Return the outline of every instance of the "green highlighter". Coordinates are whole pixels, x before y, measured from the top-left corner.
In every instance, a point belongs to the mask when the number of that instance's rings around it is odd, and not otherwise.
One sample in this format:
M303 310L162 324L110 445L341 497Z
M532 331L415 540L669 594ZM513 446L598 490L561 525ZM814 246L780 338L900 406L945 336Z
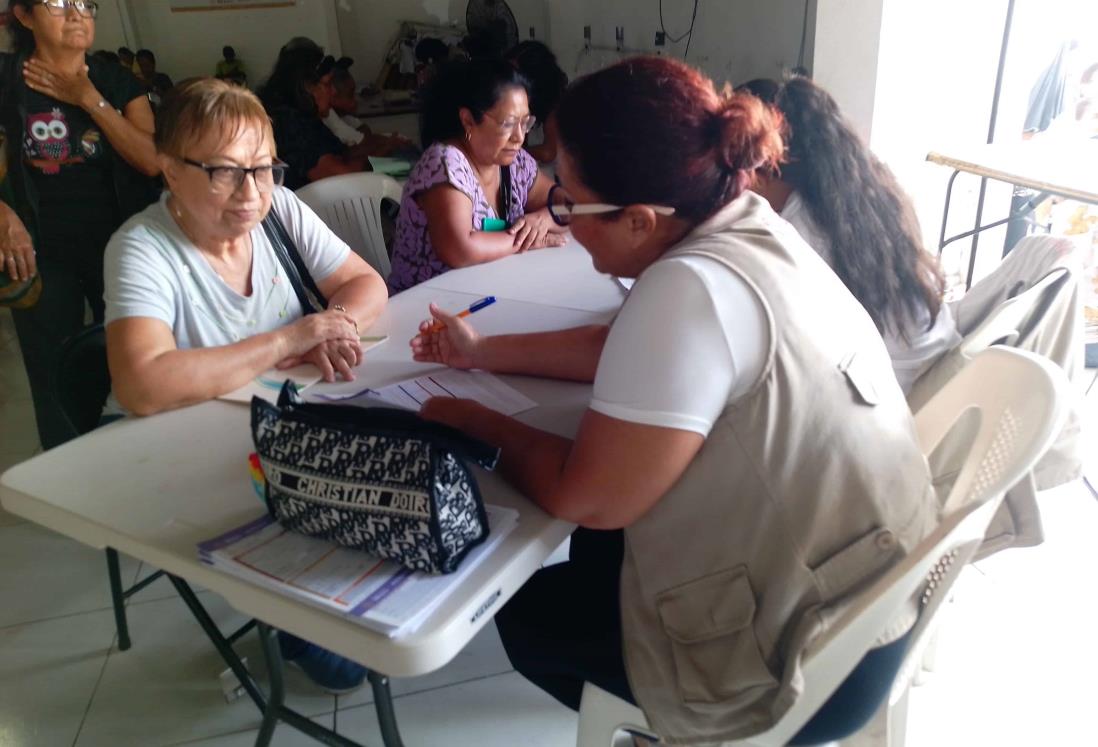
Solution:
M486 232L501 232L508 229L508 225L507 221L497 218L486 217L483 221L482 226L482 230Z

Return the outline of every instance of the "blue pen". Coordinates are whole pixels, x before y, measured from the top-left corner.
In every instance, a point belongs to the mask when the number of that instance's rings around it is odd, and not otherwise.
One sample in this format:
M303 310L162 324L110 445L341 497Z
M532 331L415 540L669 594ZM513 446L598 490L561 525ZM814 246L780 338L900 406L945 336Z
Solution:
M493 296L488 296L473 303L466 309L460 312L455 316L458 318L464 318L495 303L497 299ZM440 331L446 326L437 320L432 326L431 331L436 332Z

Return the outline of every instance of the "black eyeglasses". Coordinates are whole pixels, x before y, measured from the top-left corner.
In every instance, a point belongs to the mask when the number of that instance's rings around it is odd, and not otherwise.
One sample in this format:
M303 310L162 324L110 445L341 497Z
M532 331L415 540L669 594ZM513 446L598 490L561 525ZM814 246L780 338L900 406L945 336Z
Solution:
M269 165L256 166L251 168L217 165L211 165L185 158L179 158L184 164L201 169L207 173L213 192L220 194L232 193L241 188L247 175L251 174L259 192L271 192L277 186L281 186L284 181L287 164L279 161Z
M49 14L53 16L63 16L70 8L76 10L81 16L94 19L97 15L98 9L98 3L91 0L38 0L35 4L44 6Z

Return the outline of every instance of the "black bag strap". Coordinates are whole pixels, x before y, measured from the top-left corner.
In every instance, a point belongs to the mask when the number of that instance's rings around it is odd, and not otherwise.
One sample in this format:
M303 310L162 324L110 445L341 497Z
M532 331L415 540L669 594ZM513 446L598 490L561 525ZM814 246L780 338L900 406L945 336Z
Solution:
M293 240L288 233L272 206L272 208L262 222L263 228L292 286L305 314L317 313L327 308L327 300L319 289L308 270Z
M501 205L503 214L499 217L510 224L509 217L511 209L512 187L511 171L510 167L500 166L500 173Z

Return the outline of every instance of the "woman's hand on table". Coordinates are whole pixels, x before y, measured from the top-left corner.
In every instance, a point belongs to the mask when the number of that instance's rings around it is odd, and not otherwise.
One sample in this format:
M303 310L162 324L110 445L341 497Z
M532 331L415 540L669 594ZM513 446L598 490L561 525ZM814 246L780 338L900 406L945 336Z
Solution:
M346 381L353 381L355 377L352 369L361 364L364 355L359 340L329 340L319 344L298 358L290 358L283 361L278 365L278 369L286 369L309 362L318 368L325 382L335 382L337 373Z
M542 209L528 214L517 220L507 231L514 237L514 246L517 252L522 252L531 249L563 245L565 241L564 237L552 230L555 225L547 209Z
M477 355L485 339L463 319L445 312L435 304L431 303L429 308L433 318L421 322L418 335L410 341L414 360L419 362L438 363L457 369L469 369L477 367Z
M82 66L78 72L64 72L45 62L32 58L25 62L23 73L26 84L34 91L63 102L89 110L98 105L102 97L89 78L87 65Z
M6 203L0 202L0 272L6 272L13 281L20 282L30 279L37 271L35 255L30 235L22 221Z
M345 312L332 309L313 314L309 314L278 330L283 348L284 363L287 368L302 362L305 356L323 343L331 341L339 341L353 343L361 349L356 321ZM297 363L288 363L296 359Z

